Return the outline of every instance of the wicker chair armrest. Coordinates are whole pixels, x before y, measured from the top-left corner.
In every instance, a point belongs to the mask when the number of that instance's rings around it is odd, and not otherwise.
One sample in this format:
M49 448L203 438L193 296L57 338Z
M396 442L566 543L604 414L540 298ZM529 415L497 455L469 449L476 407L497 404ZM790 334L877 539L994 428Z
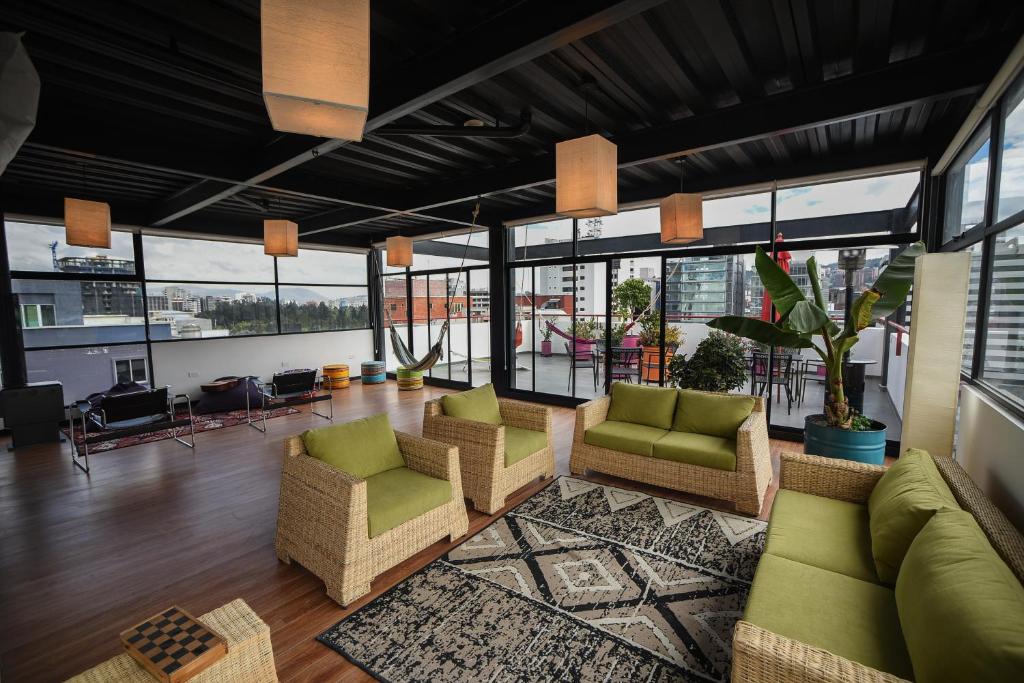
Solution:
M766 413L754 410L738 428L736 438L737 470L755 470L761 468L771 469L771 457L770 442L767 429Z
M876 483L886 470L884 466L867 464L858 462L812 455L784 452L781 456L781 465L780 488L851 502L862 503L867 501Z
M399 448L409 468L432 477L452 481L459 476L459 462L458 447L402 432L396 431Z
M285 454L282 473L281 515L288 514L285 510L286 500L296 503L296 508L301 510L302 524L311 539L334 552L340 552L367 540L367 496L366 481L308 455L305 450L300 437L291 437L285 441Z
M474 469L487 468L504 468L504 426L484 423L443 415L433 414L425 412L423 426L423 437L449 445L459 446L459 459L474 464Z
M821 649L787 638L742 620L736 623L733 641L732 683L755 683L776 682L797 683L835 683L841 681L864 683L906 683L903 679L888 673L876 670Z
M499 399L499 408L504 425L535 431L546 432L550 443L552 426L552 409L548 406L528 402L509 399Z
M584 431L607 420L607 416L611 401L611 396L603 396L584 403L577 406L576 411L576 422L577 428L582 427Z

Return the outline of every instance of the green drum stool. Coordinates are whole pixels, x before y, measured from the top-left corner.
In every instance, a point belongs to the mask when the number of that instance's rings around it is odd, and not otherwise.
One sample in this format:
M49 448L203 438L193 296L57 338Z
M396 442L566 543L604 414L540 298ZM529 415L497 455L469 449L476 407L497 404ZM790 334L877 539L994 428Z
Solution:
M399 390L404 391L413 391L422 389L424 384L422 371L409 370L404 368L397 368L396 373L397 381Z

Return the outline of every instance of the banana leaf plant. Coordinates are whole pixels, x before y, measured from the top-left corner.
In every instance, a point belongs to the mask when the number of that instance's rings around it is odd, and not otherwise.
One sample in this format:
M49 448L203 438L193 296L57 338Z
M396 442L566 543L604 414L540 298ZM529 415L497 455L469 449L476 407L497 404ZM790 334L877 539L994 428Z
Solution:
M733 315L719 317L707 323L711 327L771 346L789 348L811 348L821 357L826 367L828 389L825 402L825 415L828 426L844 429L852 428L853 418L843 382L843 356L859 341L858 333L878 319L889 316L903 304L912 286L916 259L925 252L924 243L918 242L910 245L890 263L870 288L862 292L854 302L843 328L828 318L815 257L810 257L806 263L813 299L809 300L787 272L758 246L754 264L761 281L775 306L778 318L775 322ZM820 336L820 344L814 338Z

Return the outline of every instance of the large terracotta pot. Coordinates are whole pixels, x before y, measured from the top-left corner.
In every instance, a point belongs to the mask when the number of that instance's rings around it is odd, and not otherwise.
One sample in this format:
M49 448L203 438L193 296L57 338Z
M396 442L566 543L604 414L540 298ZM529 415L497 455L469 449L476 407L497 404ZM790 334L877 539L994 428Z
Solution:
M659 346L642 346L642 356L641 381L654 383L660 381L659 353L660 349ZM667 347L665 354L665 361L666 371L669 360L673 355L674 350Z

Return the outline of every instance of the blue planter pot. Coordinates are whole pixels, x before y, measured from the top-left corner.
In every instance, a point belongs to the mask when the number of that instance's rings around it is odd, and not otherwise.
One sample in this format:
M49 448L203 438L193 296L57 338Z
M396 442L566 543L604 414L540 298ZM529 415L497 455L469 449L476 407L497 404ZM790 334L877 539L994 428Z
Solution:
M804 453L839 458L871 464L883 464L886 444L886 426L879 422L872 422L874 429L865 431L851 431L830 427L825 424L823 415L812 415L805 418L804 445Z

